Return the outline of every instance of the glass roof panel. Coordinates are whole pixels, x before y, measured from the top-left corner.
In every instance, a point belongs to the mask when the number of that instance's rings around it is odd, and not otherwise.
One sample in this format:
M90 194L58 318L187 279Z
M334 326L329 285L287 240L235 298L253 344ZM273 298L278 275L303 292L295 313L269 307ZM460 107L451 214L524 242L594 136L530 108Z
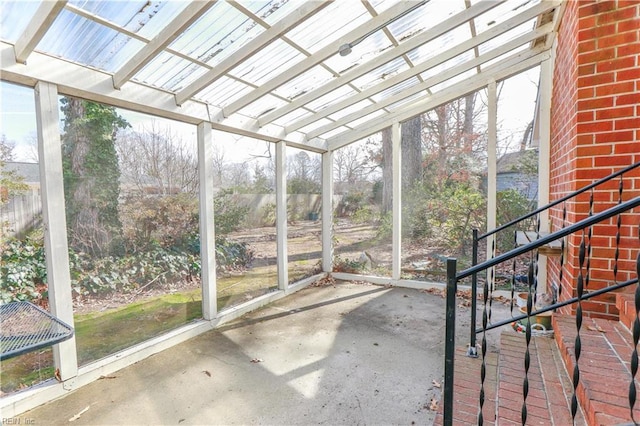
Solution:
M519 13L535 5L540 3L540 0L521 0L519 1L514 1L506 2L481 15L474 20L477 33L478 35L496 24L507 20Z
M309 52L314 53L321 49L335 40L338 39L369 20L371 16L360 1L335 1L305 21L303 25L299 25L285 34L291 40Z
M404 106L412 102L426 97L427 95L426 91L421 91L417 93L401 100L397 102L393 103L386 107L390 110L396 110L403 106Z
M219 106L221 107L229 104L250 92L253 88L235 79L224 76L222 77L199 93L197 95L198 98L213 105Z
M444 52L470 39L471 37L471 33L469 25L463 24L434 39L429 42L418 47L410 51L407 55L415 64L419 64Z
M298 51L283 41L275 40L274 42L265 47L235 68L230 71L229 74L253 84L258 85L263 84L271 78L283 72L306 57Z
M365 99L361 101L347 107L335 113L328 116L331 119L335 121L347 115L361 110L373 104L373 102L368 99Z
M389 29L399 43L417 34L426 30L443 21L449 17L464 10L465 6L463 0L447 0L446 3L441 0L432 0L389 25Z
M505 53L493 59L482 64L481 69L485 69L507 58L529 49L529 45L525 44L515 49Z
M243 0L241 4L247 9L270 25L272 26L281 19L286 16L297 8L297 4L296 1L282 0L269 0L271 1L259 0L255 1Z
M345 132L346 131L351 130L345 126L341 126L329 132L319 135L319 137L327 139L334 136Z
M18 0L8 1L4 0L0 2L0 39L11 43L15 42L25 29L40 5L41 1L34 1L26 2L22 0Z
M293 100L297 97L302 95L320 86L329 81L333 78L333 75L322 66L316 66L274 90L275 93L288 99Z
M366 115L362 117L347 124L348 127L354 128L358 126L359 124L364 123L370 120L383 116L386 113L382 110L378 110L374 112Z
M375 102L379 102L387 98L403 91L420 83L418 79L414 77L401 82L387 89L372 96Z
M393 46L391 41L381 29L352 48L352 52L346 56L334 55L324 62L332 69L338 71L342 74L347 70L358 65L365 63L379 56L380 54Z
M102 1L70 0L69 4L104 19L133 32L137 32L152 16L156 15L162 6L165 6L160 2L155 1L137 0L124 2Z
M448 87L450 87L457 83L465 80L477 74L476 67L467 71L457 75L451 78L440 83L430 87L431 93L436 93Z
M362 90L377 84L409 68L409 66L404 58L399 57L352 81L352 84Z
M304 106L314 111L318 111L337 102L350 96L357 92L349 86L342 86L311 102L310 102Z
M171 44L173 49L211 65L215 65L264 32L264 28L226 2L218 2Z
M201 75L205 73L207 69L191 62L166 52L162 52L151 61L141 70L135 75L134 79L156 87L163 88L172 91L177 91L184 87Z
M312 113L307 110L302 108L299 108L289 113L272 122L283 127L289 124L299 120L312 114Z
M423 79L426 80L432 77L436 76L449 70L456 66L469 61L475 58L475 54L473 50L469 50L448 60L436 66L431 68L424 72L420 74Z
M141 42L131 40L130 38L116 31L66 10L62 10L60 14L51 27L48 33L56 36L44 37L38 45L38 49L50 54L72 61L110 71L114 71L118 65L123 63L141 47Z
M253 102L240 110L238 112L243 115L255 118L258 118L263 115L274 110L279 107L286 105L286 101L283 100L272 95L266 95Z
M188 5L188 2L155 0L115 1L75 0L70 0L69 3L92 14L109 21L129 31L134 32L145 38L152 39L179 13Z
M141 14L133 17L130 24L125 27L133 30L140 35L149 39L153 38L171 22L189 3L185 1L175 1L149 0L147 3L154 8L152 13L151 11L145 15ZM143 25L137 31L128 27L131 25L135 28L136 25ZM139 17L140 21L135 20ZM121 3L117 1L113 3ZM144 12L145 9L140 12Z
M325 118L322 118L298 130L303 133L308 133L318 128L332 123L333 121L330 120Z
M482 54L493 49L503 45L509 41L514 39L523 34L530 32L535 29L536 20L535 18L518 26L480 45L479 48L480 54Z

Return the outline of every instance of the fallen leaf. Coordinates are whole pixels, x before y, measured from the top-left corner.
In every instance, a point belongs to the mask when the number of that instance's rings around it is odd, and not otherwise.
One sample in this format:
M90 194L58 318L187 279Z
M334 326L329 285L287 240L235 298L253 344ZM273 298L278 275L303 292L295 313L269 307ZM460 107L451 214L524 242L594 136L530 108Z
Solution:
M437 411L438 409L438 400L434 398L432 398L429 404L429 410L433 411Z
M599 325L593 326L589 325L591 326L587 326L587 329L591 331L597 331L602 333L606 333L606 331L602 329Z
M81 416L83 414L89 410L90 406L88 406L86 407L78 413L76 414L67 421L72 422L79 419Z
M61 376L60 374L60 370L57 368L54 373L54 376L57 381L62 382Z
M209 371L205 370L202 371L209 377L211 377L211 373Z
M263 360L259 358L254 358L250 361L253 363L258 363L263 362Z
M101 375L103 376L100 376L98 380L103 379L114 379L118 377L114 375L107 376Z
M432 382L433 386L437 388L441 388L441 383L434 379L433 381L432 379Z

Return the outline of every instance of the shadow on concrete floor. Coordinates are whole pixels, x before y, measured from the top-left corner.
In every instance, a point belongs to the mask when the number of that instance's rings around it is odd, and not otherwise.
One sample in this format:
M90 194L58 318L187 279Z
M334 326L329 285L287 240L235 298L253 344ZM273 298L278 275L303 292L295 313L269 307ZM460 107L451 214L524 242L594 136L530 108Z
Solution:
M442 383L445 321L444 300L440 295L412 289L382 287L361 283L339 283L334 286L307 288L220 328L192 339L75 391L64 398L37 408L20 416L37 424L54 424L131 425L135 424L210 425L255 424L266 425L343 425L432 424L436 413L427 408L432 398L440 399L440 390L434 383ZM461 344L468 338L469 309L460 308L458 318L459 340ZM84 410L72 424L68 420Z

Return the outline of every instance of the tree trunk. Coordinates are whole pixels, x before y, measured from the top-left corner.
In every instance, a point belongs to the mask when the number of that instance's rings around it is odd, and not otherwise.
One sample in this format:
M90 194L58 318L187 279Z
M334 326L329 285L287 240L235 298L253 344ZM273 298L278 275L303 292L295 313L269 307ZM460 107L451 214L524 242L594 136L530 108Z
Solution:
M417 116L407 121L402 123L402 134L401 138L402 156L402 187L403 191L409 190L415 183L420 181L422 176L422 142L421 137L422 133L421 116Z
M463 130L464 150L466 152L470 152L472 149L472 144L474 137L474 128L473 123L476 92L470 94L465 97L465 110Z
M391 126L382 130L381 134L382 138L382 201L381 212L384 214L392 210L392 192L393 184L392 163L393 165L392 156L392 135Z
M438 162L436 166L438 179L444 179L447 174L447 133L447 120L448 116L447 111L447 105L442 105L435 109L437 120L436 126L437 130L438 153L437 156Z

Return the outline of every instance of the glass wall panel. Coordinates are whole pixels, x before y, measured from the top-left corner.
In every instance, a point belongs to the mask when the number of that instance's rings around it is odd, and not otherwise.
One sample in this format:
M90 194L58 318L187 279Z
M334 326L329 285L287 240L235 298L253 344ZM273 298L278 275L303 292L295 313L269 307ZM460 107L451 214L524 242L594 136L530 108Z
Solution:
M477 94L471 94L430 111L415 119L402 123L402 229L401 260L402 278L424 281L446 282L446 257L456 257L462 268L470 265L473 228L483 229L486 216L486 201L480 189L481 178L486 162L486 107Z
M354 273L387 277L391 276L392 230L391 139L391 132L383 133L336 150L334 154L334 235L334 271Z
M472 229L478 229L480 234L487 232L487 169L488 165L487 130L487 91L483 90L448 103L422 115L419 132L413 132L406 121L402 126L403 135L419 134L420 146L403 139L402 177L402 277L407 279L445 282L446 257L457 257L460 269L472 265ZM535 208L537 196L537 168L538 160L537 135L533 128L539 69L535 68L498 84L497 151L497 227ZM502 253L513 248L513 231L509 230L498 235L496 253ZM478 246L478 258L480 262L487 258L487 243L484 239ZM526 266L517 261L517 274L526 274ZM510 275L511 271L496 270L497 276Z
M275 194L275 145L262 141L242 139L222 132L214 132L214 168L216 197L214 206L215 216L217 270L217 298L219 311L238 305L277 289L276 199Z
M201 301L198 202L197 143L195 126L160 119L78 99L65 97L61 99L62 122L62 148L67 227L74 306L75 327L79 364L83 365L168 331L202 316Z
M0 111L0 251L0 303L27 300L49 312L42 218L42 205L38 157L34 89L0 81L1 106ZM0 365L2 394L12 393L54 377L54 366L51 348L46 348L1 361ZM10 336L10 329L2 329L0 333L3 339Z
M288 280L292 283L321 272L322 243L320 215L322 203L321 189L322 179L322 160L320 154L293 148L287 147L287 203L288 239L287 243L288 255Z

